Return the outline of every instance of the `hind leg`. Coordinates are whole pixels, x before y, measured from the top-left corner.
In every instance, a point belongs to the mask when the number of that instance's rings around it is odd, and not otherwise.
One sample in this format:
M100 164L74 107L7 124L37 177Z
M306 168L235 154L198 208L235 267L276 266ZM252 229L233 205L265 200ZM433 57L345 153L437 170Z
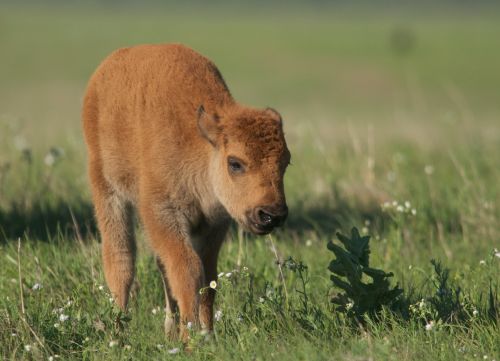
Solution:
M166 268L159 257L157 257L157 264L161 274L164 286L165 300L166 305L165 308L166 313L164 327L166 336L171 339L175 339L178 333L178 329L179 319L177 302L173 297L172 292L169 285L167 276L166 272Z
M134 278L134 269L136 248L133 231L132 212L131 206L128 201L118 195L104 178L99 164L90 163L90 174L94 203L98 225L102 240L102 253L105 277L108 286L117 304L122 310L126 310L128 301L130 288Z

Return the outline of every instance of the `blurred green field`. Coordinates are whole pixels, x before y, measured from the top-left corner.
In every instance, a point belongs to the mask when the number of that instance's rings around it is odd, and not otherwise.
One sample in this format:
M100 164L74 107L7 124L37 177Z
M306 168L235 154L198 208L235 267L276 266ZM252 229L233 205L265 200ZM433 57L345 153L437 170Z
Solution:
M468 14L464 11L454 14L395 13L379 10L374 13L352 13L328 8L324 12L306 8L302 10L257 9L225 13L209 7L200 10L160 8L156 11L123 8L82 8L76 10L68 7L4 8L0 15L0 39L2 46L2 66L0 70L0 105L3 113L23 117L32 122L45 123L47 127L57 125L70 132L77 128L79 103L88 77L102 59L114 49L139 43L183 42L213 59L223 72L236 98L254 105L273 105L281 109L293 121L309 123L321 116L343 122L345 117L364 122L386 120L394 122L394 110L414 114L429 111L436 117L465 107L490 119L497 115L500 99L497 89L500 80L500 50L497 44L500 29L498 12ZM394 31L402 28L413 34L415 45L406 56L399 56L390 45ZM43 139L51 140L50 134L44 134Z
M500 13L497 8L392 9L300 6L240 7L158 7L0 5L0 359L44 360L59 354L61 359L155 359L166 358L214 360L367 360L413 360L500 359L499 318L489 311L500 290L499 218L500 183ZM80 126L80 106L87 79L103 58L117 47L160 42L182 42L208 56L218 65L236 99L257 106L273 106L283 114L292 161L285 180L290 213L286 227L274 235L280 261L290 256L309 265L308 308L303 308L298 275L288 270L282 283L269 239L239 234L235 226L223 250L220 267L223 272L238 270L230 279L222 278L216 309L223 311L215 333L216 341L200 345L191 353L168 354L178 344L165 341L162 332L162 291L160 278L142 235L138 268L139 292L133 298L129 321L121 333L114 328L115 313L104 285L86 175L85 154ZM429 260L438 259L451 269L450 282L462 290L461 302L472 315L467 321L441 324L428 332L425 328L434 315L404 321L389 313L359 329L332 310L330 299L333 291L327 267L333 256L325 247L338 230L347 232L353 225L372 235L372 263L393 273L411 304L439 293ZM383 203L396 201L408 211L380 207ZM26 314L22 314L19 277L21 286ZM70 316L67 321L59 321L60 313Z

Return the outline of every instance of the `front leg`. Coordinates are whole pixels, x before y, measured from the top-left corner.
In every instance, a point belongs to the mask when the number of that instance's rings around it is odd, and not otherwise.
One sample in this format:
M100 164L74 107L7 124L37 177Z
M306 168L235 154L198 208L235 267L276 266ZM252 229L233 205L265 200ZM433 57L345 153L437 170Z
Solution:
M193 248L187 234L181 231L184 227L174 215L167 217L163 214L160 217L150 206L141 208L141 216L152 247L162 265L164 266L169 288L173 297L177 302L180 315L180 335L183 340L187 342L189 336L189 332L187 328L189 324L195 329L199 327L199 318L198 313L200 301L200 296L199 292L204 283L204 268L200 257Z

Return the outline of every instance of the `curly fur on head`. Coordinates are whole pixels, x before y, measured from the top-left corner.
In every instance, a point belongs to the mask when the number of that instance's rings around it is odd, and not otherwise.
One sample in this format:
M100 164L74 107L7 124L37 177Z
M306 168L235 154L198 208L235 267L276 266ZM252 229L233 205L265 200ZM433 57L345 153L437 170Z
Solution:
M276 111L271 112L268 110L240 109L227 117L227 121L221 120L221 133L224 140L224 144L232 143L239 143L244 144L246 156L254 161L259 165L267 159L272 158L279 158L289 153L286 144L282 127L281 117Z

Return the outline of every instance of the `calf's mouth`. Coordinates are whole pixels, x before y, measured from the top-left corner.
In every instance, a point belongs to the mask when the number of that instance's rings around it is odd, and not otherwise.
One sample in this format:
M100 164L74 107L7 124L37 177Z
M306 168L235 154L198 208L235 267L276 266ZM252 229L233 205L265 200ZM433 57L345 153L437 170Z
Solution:
M265 235L270 233L274 230L275 226L271 225L261 224L254 222L252 222L250 227L249 227L251 232L257 235Z
M281 212L279 216L275 213L269 211L262 207L258 207L251 211L246 211L246 220L243 222L241 222L245 229L256 235L265 235L270 233L276 228L282 226L287 216L288 211L285 205L285 211Z

